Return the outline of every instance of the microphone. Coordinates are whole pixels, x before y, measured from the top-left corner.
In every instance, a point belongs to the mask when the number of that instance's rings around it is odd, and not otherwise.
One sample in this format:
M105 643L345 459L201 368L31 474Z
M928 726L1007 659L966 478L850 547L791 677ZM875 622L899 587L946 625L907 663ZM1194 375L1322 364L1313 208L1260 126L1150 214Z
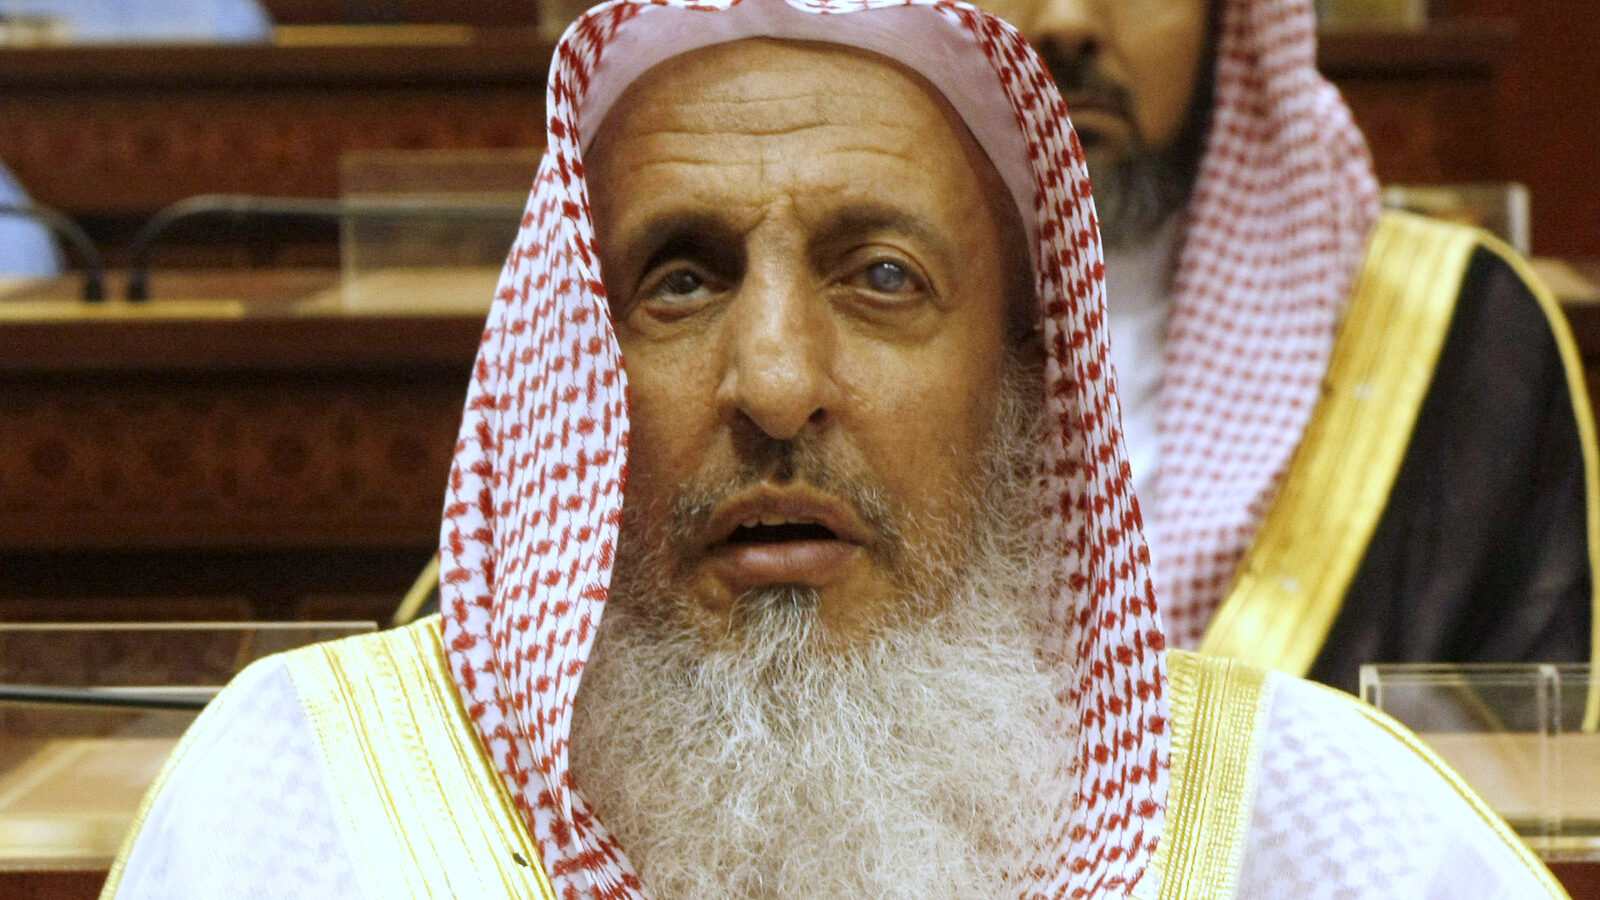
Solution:
M221 689L217 687L89 687L0 684L0 703L25 703L43 705L60 705L143 709L150 710L201 710Z
M519 219L524 211L521 205L494 204L478 205L452 205L437 203L216 194L188 197L161 209L143 224L129 244L129 272L125 297L132 302L148 300L152 246L156 239L171 226L179 221L206 216L221 216L236 224L259 218L307 217L340 220L368 218L377 219L408 215L425 215L434 220L502 222Z
M93 241L78 223L63 213L51 207L35 204L0 203L0 215L31 219L44 225L71 246L76 253L84 269L83 299L87 302L99 302L105 299L105 272L101 256Z

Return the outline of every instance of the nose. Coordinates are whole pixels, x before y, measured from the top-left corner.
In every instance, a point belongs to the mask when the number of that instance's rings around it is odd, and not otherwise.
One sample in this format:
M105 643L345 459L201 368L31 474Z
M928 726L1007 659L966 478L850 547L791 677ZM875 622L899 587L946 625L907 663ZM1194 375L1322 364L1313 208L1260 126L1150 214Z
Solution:
M749 271L724 321L724 372L718 388L717 403L723 419L737 430L753 426L774 440L794 440L809 428L819 429L826 424L838 394L831 370L834 344L831 322L823 299L811 296L809 280L796 264Z
M1098 6L1099 0L1039 0L1027 30L1028 36L1052 70L1081 68L1091 61L1101 50L1103 22Z

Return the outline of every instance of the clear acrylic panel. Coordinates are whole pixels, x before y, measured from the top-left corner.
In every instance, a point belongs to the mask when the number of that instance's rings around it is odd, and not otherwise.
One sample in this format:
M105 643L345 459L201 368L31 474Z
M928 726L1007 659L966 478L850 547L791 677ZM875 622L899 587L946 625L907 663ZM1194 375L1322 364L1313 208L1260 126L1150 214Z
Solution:
M1383 186L1382 197L1384 206L1485 229L1508 243L1526 257L1531 254L1531 193L1526 185L1516 182L1471 183L1422 185L1390 184Z
M294 622L290 623L0 624L0 869L108 865L132 821L143 794L202 705L247 664L272 653L372 630L373 622Z
M346 309L427 312L487 311L501 269L515 237L541 155L537 148L505 149L391 150L352 151L340 159L341 198L348 212L341 224L342 301Z
M1411 729L1473 787L1546 860L1600 860L1600 685L1592 668L1585 664L1467 665L1420 664L1363 665L1360 676L1361 697Z
M552 42L558 40L573 21L589 8L597 4L600 0L537 0L539 37Z
M1319 27L1326 30L1353 29L1418 29L1428 24L1428 0L1315 0L1315 10Z

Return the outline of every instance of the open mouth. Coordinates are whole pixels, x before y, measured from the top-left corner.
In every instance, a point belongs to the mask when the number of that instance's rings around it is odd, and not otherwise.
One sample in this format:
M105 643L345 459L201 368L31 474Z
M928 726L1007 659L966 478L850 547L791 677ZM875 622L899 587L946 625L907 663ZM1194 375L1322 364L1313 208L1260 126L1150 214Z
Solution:
M772 584L824 586L843 579L858 564L870 538L871 531L838 499L808 490L776 491L761 487L724 505L709 525L712 536L708 549L713 568L736 593Z
M733 546L775 544L804 541L837 540L838 534L817 522L751 520L739 525L727 536L726 543Z

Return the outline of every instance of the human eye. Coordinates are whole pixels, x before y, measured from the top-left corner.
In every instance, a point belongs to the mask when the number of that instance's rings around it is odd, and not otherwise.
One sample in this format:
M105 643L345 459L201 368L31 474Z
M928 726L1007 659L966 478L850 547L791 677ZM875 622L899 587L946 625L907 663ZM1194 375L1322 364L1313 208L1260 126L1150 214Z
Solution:
M857 292L877 302L901 303L926 294L929 289L929 281L914 264L904 259L892 256L870 255L863 258L854 269L847 281Z
M711 296L715 287L711 276L703 269L691 263L680 260L656 266L641 282L640 300L653 309L671 314L690 311Z
M681 298L691 297L702 291L706 287L704 277L698 272L688 268L676 268L668 271L659 277L650 292L651 297L671 301Z
M863 280L870 289L885 293L894 293L905 289L911 282L911 273L902 265L889 261L879 261L870 264L863 272Z

